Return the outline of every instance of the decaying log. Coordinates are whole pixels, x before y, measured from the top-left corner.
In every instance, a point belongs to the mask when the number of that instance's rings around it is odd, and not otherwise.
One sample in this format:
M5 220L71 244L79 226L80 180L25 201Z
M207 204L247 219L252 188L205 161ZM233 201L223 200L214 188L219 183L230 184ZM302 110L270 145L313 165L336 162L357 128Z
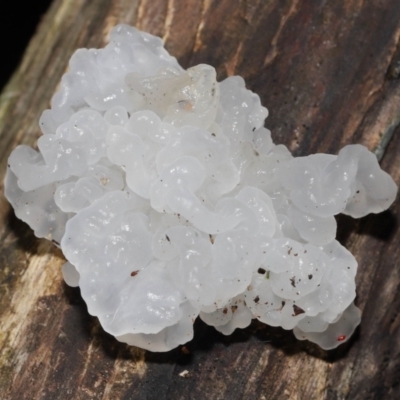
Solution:
M197 320L194 340L186 346L164 354L152 353L122 345L103 331L95 318L89 316L78 289L70 289L63 283L60 268L64 261L62 254L49 242L36 239L28 227L17 220L5 199L0 197L0 399L364 399L400 399L400 241L398 200L388 212L356 221L339 216L339 239L356 257L359 263L356 304L363 310L362 323L351 341L328 353L309 343L296 341L291 332L256 324L227 338ZM285 143L297 156L319 151L335 153L345 144L361 143L377 153L385 169L400 183L400 46L400 8L397 0L300 1L295 0L55 0L32 39L21 64L0 97L0 177L3 181L8 155L18 143L33 145L39 136L38 119L42 110L46 108L74 50L80 47L102 47L106 42L109 31L117 23L124 22L165 38L168 51L177 56L184 68L204 62L215 66L220 80L231 74L243 75L249 88L258 93L271 112L266 124L272 131L275 142Z

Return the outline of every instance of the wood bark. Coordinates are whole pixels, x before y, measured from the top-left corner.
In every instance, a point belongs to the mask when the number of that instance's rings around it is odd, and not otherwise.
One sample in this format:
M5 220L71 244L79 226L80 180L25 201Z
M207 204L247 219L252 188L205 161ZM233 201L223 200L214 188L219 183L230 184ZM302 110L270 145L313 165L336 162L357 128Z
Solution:
M226 338L198 320L195 324L195 339L184 347L165 353L153 353L121 344L102 330L96 318L89 316L78 289L70 289L63 283L60 268L64 261L62 254L50 242L37 239L26 225L16 219L6 200L0 196L0 399L359 399L400 399L400 393L400 234L398 223L400 210L398 201L386 212L356 220L339 215L338 238L355 256L359 263L356 303L363 313L361 326L351 340L334 351L326 352L307 342L298 342L290 332L256 323ZM275 142L287 145L295 155L323 152L337 153L342 146L351 143L361 143L376 152L384 169L400 183L400 8L397 0L300 1L296 0L55 0L29 44L21 64L0 96L0 177L2 183L9 153L20 143L34 145L40 134L38 120L42 110L46 109L72 54L79 47L104 47L111 28L118 23L127 23L164 38L167 48L185 68L204 62L216 67L219 80L234 74L243 76L249 88L259 94L270 115L267 121Z

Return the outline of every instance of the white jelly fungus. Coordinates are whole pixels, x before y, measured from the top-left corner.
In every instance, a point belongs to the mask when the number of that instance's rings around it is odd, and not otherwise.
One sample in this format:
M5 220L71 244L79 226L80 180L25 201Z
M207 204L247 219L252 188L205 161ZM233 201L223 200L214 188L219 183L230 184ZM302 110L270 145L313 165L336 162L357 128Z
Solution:
M23 145L17 147L10 156L4 191L18 218L28 223L38 237L50 239L61 248L67 260L62 272L67 285L78 286L91 314L98 317L104 329L121 341L153 351L167 351L190 340L193 335L193 323L197 316L226 335L246 326L255 318L269 325L292 329L297 338L313 341L325 349L332 349L349 338L360 321L360 311L354 304L357 261L336 239L336 214L344 213L357 218L387 209L395 199L397 188L391 177L380 169L376 157L361 145L345 146L337 156L322 154L294 158L285 146L273 144L270 133L263 125L268 114L257 95L246 89L243 79L235 75L217 83L215 68L202 64L185 70L164 49L161 39L121 24L112 30L109 44L103 49L80 49L71 58L68 72L63 77L59 91L53 97L50 110L45 110L39 122L43 133L37 144L39 151Z

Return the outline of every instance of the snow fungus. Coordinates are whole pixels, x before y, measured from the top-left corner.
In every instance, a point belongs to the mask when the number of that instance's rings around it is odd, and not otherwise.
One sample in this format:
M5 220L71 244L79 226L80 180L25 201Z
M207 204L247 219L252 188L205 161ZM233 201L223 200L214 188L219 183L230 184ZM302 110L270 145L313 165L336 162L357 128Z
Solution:
M391 177L380 169L376 157L361 145L346 146L336 155L319 154L294 158L284 146L274 144L264 122L268 114L257 95L246 89L243 78L233 76L217 83L214 67L200 65L184 70L164 48L161 39L120 24L111 31L110 42L104 49L80 49L74 55L48 110L43 112L40 123L43 134L38 141L38 151L21 144L10 155L4 191L19 218L28 223L38 237L50 239L61 248L67 260L62 272L67 285L79 286L90 313L98 317L104 329L121 341L153 351L167 351L190 340L193 334L193 322L198 317L224 334L246 327L254 317L267 324L293 330L297 338L313 341L325 349L331 349L348 339L360 321L360 311L354 305L357 262L351 254L336 241L336 214L345 213L356 218L386 210L395 199L397 188Z

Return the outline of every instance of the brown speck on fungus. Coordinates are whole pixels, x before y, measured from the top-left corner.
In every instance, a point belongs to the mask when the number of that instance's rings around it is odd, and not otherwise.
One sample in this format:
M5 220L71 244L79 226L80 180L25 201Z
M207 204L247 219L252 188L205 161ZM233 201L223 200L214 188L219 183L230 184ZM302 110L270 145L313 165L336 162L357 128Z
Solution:
M285 305L287 303L284 301L281 302L281 307L276 310L277 311L281 311Z
M266 272L266 270L262 268L259 268L257 272L260 274L265 274Z
M137 270L132 272L131 272L130 276L131 274L131 278L132 277L136 276L139 272L139 270Z
M301 308L296 305L293 305L293 308L294 314L292 314L292 316L296 316L301 314L306 312Z

